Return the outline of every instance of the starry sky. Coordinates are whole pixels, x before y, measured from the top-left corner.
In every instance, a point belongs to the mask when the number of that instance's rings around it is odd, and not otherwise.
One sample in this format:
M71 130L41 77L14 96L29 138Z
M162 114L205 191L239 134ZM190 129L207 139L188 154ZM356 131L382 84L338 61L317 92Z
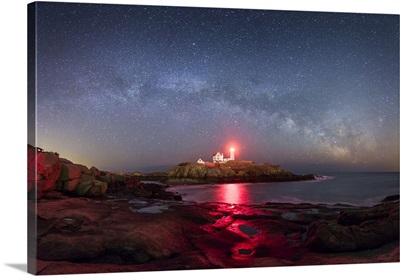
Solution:
M37 145L49 151L55 151L72 161L105 170L124 171L151 171L165 169L183 162L196 162L199 157L211 162L213 152L222 151L226 156L231 145L235 147L237 159L279 164L295 172L346 171L399 171L399 15L275 11L234 9L191 8L95 4L38 3L37 9Z

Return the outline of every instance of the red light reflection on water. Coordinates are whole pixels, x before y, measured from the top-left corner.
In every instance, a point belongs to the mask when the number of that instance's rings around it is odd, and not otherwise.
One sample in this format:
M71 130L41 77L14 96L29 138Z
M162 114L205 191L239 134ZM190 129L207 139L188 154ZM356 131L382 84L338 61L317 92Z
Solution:
M217 202L223 202L235 204L248 204L251 202L249 196L248 190L247 189L246 184L240 183L236 183L238 184L227 184L219 185L218 189L216 190L216 194Z

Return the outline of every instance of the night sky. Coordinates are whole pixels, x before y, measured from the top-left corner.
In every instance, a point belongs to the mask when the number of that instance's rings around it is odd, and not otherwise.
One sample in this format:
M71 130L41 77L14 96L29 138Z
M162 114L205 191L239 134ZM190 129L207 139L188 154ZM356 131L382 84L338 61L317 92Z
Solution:
M149 171L171 167L182 162L196 162L199 157L211 161L213 152L221 151L228 156L230 146L235 146L237 159L279 164L295 172L345 171L399 171L399 15L385 15L275 11L81 4L39 3L37 33L37 145L49 151L55 151L74 162L114 171Z

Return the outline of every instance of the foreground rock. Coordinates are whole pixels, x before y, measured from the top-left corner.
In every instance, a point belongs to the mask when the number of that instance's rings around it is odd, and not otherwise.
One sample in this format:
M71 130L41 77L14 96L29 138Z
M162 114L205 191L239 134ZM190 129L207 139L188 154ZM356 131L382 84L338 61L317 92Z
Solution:
M390 202L392 203L381 204L374 207L358 210L345 210L340 213L337 220L329 221L317 221L311 224L308 230L307 237L307 245L311 250L321 252L337 252L356 251L377 248L387 243L399 239L399 202Z
M386 213L390 216L374 216L375 222L369 221L367 225L375 225L375 229L382 229L382 223L390 221L398 209L398 203L382 204L372 208L365 208L301 204L277 204L273 203L257 206L250 206L212 203L200 204L163 200L147 199L129 196L121 197L114 197L99 199L73 198L49 201L41 201L37 204L38 226L38 274L79 273L166 270L248 267L328 264L384 262L399 262L398 227L396 236L389 232L379 231L387 239L382 244L374 243L374 249L366 250L360 247L348 252L333 251L333 253L324 253L310 246L311 239L321 239L325 232L314 231L315 225L321 225L325 222L330 222L341 227L351 227L355 225L345 225L338 223L346 215L352 217L351 213L364 212L368 214ZM354 239L361 238L373 242L372 237L355 232ZM34 204L30 204L29 212L35 212ZM328 234L330 240L335 234ZM362 227L364 221L357 226Z

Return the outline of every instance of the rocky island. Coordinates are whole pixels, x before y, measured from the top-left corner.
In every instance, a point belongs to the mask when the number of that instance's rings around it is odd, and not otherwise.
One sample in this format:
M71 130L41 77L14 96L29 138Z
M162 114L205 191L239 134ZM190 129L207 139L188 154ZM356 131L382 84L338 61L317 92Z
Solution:
M268 202L258 205L240 205L236 204L184 202L179 195L169 192L166 186L143 181L156 176L168 183L180 182L184 179L191 179L194 183L241 179L260 180L301 179L278 166L269 164L258 165L229 162L215 169L195 164L182 164L166 172L155 175L125 174L103 172L93 167L89 168L62 158L57 153L47 152L28 145L28 217L30 221L29 242L33 253L29 257L36 266L35 270L39 275L52 274L197 269L332 264L387 262L399 262L399 195L389 196L373 207L362 207L342 205L274 203Z
M304 175L297 175L292 173L277 165L266 163L256 164L251 161L230 160L225 163L210 163L205 165L201 164L188 162L179 164L178 166L164 172L159 172L139 175L141 180L158 180L170 184L201 184L224 183L232 183L249 182L253 183L262 182L276 182L289 181L312 180L316 177L312 174Z

